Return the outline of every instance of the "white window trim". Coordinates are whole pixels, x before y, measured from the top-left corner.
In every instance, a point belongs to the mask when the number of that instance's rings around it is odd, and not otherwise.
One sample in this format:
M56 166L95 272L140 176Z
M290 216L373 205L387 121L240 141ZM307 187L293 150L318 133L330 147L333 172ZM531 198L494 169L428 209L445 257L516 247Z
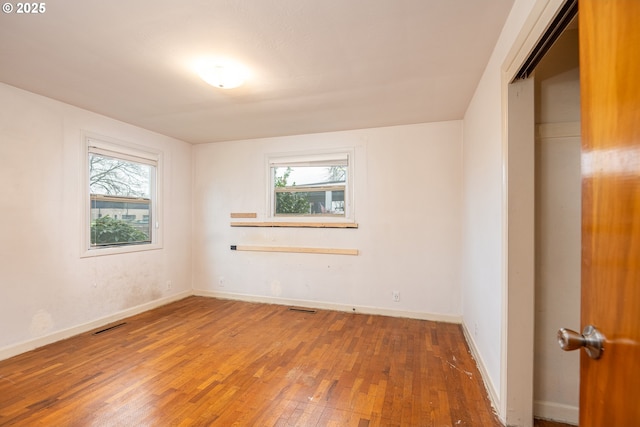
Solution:
M81 186L81 225L82 229L80 235L81 239L80 254L81 258L138 252L161 249L163 245L163 211L162 207L163 171L163 152L148 147L122 141L88 132L82 132ZM90 201L88 157L90 146L94 152L101 152L137 162L155 165L155 191L151 198L153 221L152 243L107 247L101 247L91 248L90 243Z
M334 222L338 223L351 222L355 222L355 196L354 191L355 161L354 148L336 148L328 150L319 150L285 153L277 153L267 154L265 161L266 181L267 185L266 192L266 212L268 217L271 222L326 222ZM334 160L342 160L346 159L348 167L347 179L345 186L345 216L324 216L320 215L298 216L276 216L274 210L275 205L274 200L274 178L271 172L272 166L296 166L313 165L314 162L322 162Z

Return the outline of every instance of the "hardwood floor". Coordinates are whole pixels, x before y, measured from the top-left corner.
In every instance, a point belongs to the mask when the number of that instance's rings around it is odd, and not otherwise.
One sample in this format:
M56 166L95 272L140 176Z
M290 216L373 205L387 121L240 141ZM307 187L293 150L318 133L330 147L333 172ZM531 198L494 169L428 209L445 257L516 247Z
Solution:
M534 427L575 427L574 425L558 422L547 420L538 419L534 419Z
M468 426L501 427L491 408L479 373L466 345L459 325L416 320L328 311L309 313L290 310L285 306L257 304L200 297L191 297L124 320L125 324L98 334L86 333L0 362L0 425L51 426L367 426Z

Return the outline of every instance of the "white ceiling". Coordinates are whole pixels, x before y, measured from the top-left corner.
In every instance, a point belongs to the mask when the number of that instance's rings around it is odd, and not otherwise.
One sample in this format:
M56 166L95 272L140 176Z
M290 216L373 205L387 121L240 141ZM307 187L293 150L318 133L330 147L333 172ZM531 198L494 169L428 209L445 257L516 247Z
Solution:
M0 14L0 78L2 82L192 143L200 143L458 119L462 118L514 0L66 0L49 1L43 14ZM203 56L229 57L246 65L253 74L243 87L224 91L207 85L192 71L193 62Z

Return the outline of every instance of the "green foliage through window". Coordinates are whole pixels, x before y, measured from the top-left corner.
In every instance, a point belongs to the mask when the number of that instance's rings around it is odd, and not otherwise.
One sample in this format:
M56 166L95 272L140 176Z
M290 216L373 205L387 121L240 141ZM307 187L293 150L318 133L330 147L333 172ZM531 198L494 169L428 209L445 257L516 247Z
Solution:
M276 214L306 214L310 212L310 204L307 192L276 192L275 197ZM291 169L289 166L281 177L275 176L275 187L287 187L289 177L291 173ZM295 187L295 182L293 184Z
M127 243L138 243L149 242L149 236L145 233L138 229L127 221L113 218L107 215L93 221L91 225L91 245L109 245Z

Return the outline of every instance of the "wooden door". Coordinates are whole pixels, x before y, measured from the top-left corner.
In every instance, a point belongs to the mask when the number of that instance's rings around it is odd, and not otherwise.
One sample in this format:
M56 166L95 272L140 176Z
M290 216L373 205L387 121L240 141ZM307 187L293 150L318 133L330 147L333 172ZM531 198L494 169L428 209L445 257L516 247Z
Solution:
M581 352L580 427L627 427L640 426L640 0L580 0L579 10L582 130L582 307L581 317L582 325L595 325L606 337L603 356L598 360L590 359L585 352Z

